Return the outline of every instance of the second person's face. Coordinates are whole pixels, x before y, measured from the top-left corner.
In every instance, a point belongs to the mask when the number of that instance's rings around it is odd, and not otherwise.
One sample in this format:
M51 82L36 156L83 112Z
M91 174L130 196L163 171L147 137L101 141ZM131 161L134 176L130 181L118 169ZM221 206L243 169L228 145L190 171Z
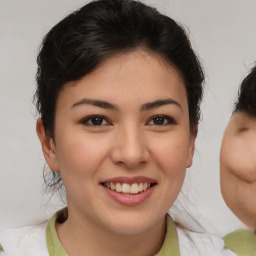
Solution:
M255 198L256 194L256 118L249 115L242 111L237 111L232 117L227 126L223 139L220 157L220 173L222 194L226 203L236 216L248 226L253 229L256 229L256 202Z

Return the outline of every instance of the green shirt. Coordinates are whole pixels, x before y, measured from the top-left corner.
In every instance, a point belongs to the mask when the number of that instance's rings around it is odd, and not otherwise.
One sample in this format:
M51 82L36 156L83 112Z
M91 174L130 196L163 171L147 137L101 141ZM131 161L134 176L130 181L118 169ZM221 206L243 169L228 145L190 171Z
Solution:
M254 232L246 230L238 230L229 234L224 237L225 244L225 248L229 249L236 253L237 255L242 256L256 256L256 235Z
M176 231L175 225L173 221L169 215L168 214L166 220L167 226L166 233L164 242L160 250L155 256L180 256L178 238ZM46 231L46 237L47 245L49 253L50 256L68 256L68 254L64 248L63 247L58 238L58 236L55 227L56 218L60 212L56 214L49 220Z
M180 250L186 250L185 255L196 255L194 253L200 250L204 251L204 255L207 256L207 250L212 253L209 255L214 255L215 250L219 252L217 255L222 255L223 243L219 237L215 236L212 237L207 234L198 234L178 226L176 227L173 221L168 214L166 217L166 232L164 242L159 252L154 256L180 256ZM32 240L36 243L38 239L42 242L41 238L44 237L46 238L47 248L42 245L42 249L47 250L50 256L68 256L68 255L58 238L58 236L55 227L56 220L61 221L59 222L65 221L65 210L62 210L54 215L47 224L46 231L46 237L45 236L45 230L42 225L34 228L36 229L26 229L17 233L13 232L9 233L2 233L2 242L5 241L10 255L19 255L19 250L23 251L23 255L30 255L30 253L24 254L26 247L29 243L30 237L27 232L34 232L39 236ZM256 234L252 232L244 230L238 230L224 237L225 244L225 248L231 250L239 256L256 256ZM185 248L179 248L179 242ZM40 250L38 246L36 246L36 250ZM0 255L2 250L0 245ZM179 240L178 239L177 231L179 235ZM15 251L15 253L11 252Z

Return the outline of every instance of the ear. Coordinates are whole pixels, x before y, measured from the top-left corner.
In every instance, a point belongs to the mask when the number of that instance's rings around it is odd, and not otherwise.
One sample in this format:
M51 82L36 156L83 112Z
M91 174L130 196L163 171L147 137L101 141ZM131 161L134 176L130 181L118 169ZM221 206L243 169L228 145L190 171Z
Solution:
M193 159L195 148L195 140L197 136L198 128L196 127L194 128L193 129L190 134L189 150L189 151L187 163L187 168L191 167L192 165Z
M41 119L38 119L36 125L36 129L38 137L41 143L43 153L46 161L48 165L51 170L56 172L59 171L58 165L57 162L55 146L53 139L48 137L46 134L43 124Z

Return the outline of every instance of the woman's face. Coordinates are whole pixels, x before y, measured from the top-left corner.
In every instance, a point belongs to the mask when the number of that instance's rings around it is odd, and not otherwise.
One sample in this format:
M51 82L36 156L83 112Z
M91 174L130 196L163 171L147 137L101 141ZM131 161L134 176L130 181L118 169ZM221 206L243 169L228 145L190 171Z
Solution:
M60 173L66 189L69 212L69 218L79 218L118 233L127 234L133 234L145 232L163 220L168 208L172 205L180 191L183 183L186 168L191 165L193 156L195 135L190 133L188 105L185 87L179 72L165 62L163 58L155 54L142 51L136 51L128 54L116 56L106 61L90 74L77 81L68 83L60 93L57 101L55 125L55 143L50 140L46 146L43 145L45 155L50 168ZM42 128L38 127L39 136Z

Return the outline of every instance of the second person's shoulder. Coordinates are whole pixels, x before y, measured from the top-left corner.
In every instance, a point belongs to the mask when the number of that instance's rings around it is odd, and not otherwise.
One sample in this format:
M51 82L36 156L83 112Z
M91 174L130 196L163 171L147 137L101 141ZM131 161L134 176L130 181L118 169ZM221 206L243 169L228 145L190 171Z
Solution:
M228 234L224 237L225 245L226 248L228 248L236 253L237 255L242 256L256 256L256 233L252 232L252 231L240 229Z

